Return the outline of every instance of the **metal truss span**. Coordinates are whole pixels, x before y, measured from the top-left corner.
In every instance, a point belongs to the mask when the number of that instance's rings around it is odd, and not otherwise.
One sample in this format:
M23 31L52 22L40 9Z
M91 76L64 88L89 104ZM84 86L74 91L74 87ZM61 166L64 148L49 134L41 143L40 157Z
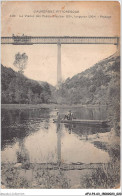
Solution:
M119 37L85 37L67 36L60 36L62 37L52 36L43 37L39 36L24 36L26 35L18 36L14 36L14 35L11 37L1 37L1 44L6 44L21 45L25 45L42 44L75 44L106 44L119 45Z

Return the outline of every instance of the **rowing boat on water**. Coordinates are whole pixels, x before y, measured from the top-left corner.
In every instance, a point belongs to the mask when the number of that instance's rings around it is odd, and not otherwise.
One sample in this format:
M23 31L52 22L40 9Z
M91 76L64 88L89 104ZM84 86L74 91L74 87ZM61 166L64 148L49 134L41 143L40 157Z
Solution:
M53 122L56 123L64 123L69 124L67 123L72 124L78 124L93 125L103 125L103 126L108 124L108 121L100 120L83 120L79 119L67 120L63 120L63 119L59 121L57 119L53 119Z

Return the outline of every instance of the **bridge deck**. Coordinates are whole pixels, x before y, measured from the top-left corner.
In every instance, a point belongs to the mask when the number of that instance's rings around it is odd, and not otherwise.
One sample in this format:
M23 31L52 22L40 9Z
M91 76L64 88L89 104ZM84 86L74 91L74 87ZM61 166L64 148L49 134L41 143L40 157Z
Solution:
M73 36L75 37L64 36L60 37L52 36L47 37L35 36L37 37L29 36L14 36L10 37L1 37L1 44L6 44L21 45L25 45L42 44L59 44L57 43L64 44L109 44L118 45L119 41L119 37L79 37Z

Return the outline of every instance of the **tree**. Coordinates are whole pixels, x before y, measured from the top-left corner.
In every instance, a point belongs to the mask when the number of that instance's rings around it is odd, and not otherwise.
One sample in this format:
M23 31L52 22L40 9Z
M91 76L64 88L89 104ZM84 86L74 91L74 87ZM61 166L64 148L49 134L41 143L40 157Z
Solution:
M23 72L24 74L24 70L26 67L28 59L28 55L27 57L26 53L24 53L20 54L19 51L15 56L15 60L13 64L13 65L19 69L19 71L18 72L22 74Z

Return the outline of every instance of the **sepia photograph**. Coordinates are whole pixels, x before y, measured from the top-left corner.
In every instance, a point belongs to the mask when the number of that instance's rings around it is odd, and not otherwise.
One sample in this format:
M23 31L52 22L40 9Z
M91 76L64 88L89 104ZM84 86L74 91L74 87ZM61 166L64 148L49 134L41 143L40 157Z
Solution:
M22 1L2 1L1 4L1 188L4 189L119 189L121 184L120 179L120 167L121 163L120 154L120 5L118 1Z

